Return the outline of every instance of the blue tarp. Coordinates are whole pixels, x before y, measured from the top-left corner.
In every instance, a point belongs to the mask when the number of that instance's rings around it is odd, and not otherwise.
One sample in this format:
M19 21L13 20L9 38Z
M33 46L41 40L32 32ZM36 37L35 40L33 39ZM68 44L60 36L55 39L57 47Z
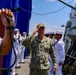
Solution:
M8 8L11 9L15 7L19 7L19 6L23 8L28 11L29 11L29 13L24 11L21 9L20 12L15 11L15 15L16 23L15 22L16 27L20 29L20 33L24 32L24 30L27 34L28 36L29 28L29 21L31 17L32 1L33 0L1 0L0 3L0 9L4 8ZM3 67L9 67L10 66L11 52L10 53L10 54L6 56L3 56ZM4 73L3 71L3 75L9 75L9 73ZM26 52L27 52L27 51L26 50Z
M28 36L29 26L29 22L31 15L32 4L32 0L20 0L20 2L19 6L24 9L28 11L29 11L29 13L24 11L25 10L20 9L22 10L18 13L18 17L17 28L19 28L21 33L25 31L25 33L26 31Z

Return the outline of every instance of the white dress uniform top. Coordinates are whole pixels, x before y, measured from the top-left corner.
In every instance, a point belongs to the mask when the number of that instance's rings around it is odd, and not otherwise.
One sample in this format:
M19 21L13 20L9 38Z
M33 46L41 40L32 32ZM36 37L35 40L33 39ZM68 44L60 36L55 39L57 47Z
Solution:
M20 33L19 38L19 56L22 50L22 35Z
M22 36L20 35L19 41L19 45L20 51L19 49L20 53L19 55L20 59L20 62L22 62L22 52L23 54L22 46L23 48L22 41Z
M65 48L64 50L65 45L63 41L60 40L55 44L54 48L56 56L56 60L57 66L56 75L62 75L62 66L63 65L59 66L60 61L62 63L64 63L65 57ZM61 34L63 33L59 33L57 34Z
M24 62L24 58L25 46L22 45L20 56L20 62ZM26 37L26 32L23 32L24 35L25 33L25 36L22 36L22 41L25 40Z

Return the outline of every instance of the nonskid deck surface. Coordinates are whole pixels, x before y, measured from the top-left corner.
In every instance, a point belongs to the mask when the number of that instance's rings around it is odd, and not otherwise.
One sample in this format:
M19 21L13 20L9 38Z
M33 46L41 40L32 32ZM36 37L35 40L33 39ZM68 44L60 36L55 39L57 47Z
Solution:
M24 61L24 63L20 63L20 68L16 68L16 74L19 75L29 75L29 65L31 57L29 55Z

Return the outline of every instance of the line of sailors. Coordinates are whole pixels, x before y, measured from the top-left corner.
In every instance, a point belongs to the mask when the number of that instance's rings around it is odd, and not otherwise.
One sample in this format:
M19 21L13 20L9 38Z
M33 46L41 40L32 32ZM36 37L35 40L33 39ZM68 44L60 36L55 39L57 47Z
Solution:
M58 75L62 75L62 66L64 62L65 58L65 45L62 39L61 40L62 36L62 32L57 31L56 33L52 32L51 32L47 34L44 34L48 37L51 38L53 43L54 49L56 56L57 69L55 74L54 74L53 69L53 63L51 58L49 54L50 64L50 75Z
M19 62L20 63L24 63L24 54L25 48L22 44L22 42L26 37L26 32L23 32L22 35L20 34L19 29L15 29L14 32L13 38L14 36L13 40L14 50L13 49L12 47L12 53L11 62L11 66L13 64L15 60L15 56L14 52L15 49L16 55L17 59L16 57L16 62L14 66L12 68L12 73L11 71L10 75L16 75L15 70L15 68L20 68Z

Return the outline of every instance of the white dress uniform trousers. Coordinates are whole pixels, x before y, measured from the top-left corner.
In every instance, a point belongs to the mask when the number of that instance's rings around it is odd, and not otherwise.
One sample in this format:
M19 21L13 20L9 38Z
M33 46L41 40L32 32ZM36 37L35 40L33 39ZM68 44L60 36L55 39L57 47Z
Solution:
M21 49L20 58L20 62L24 62L24 57L25 45L24 47L21 43ZM22 37L22 42L25 38L27 37Z
M55 44L54 51L55 49L56 59L57 66L56 75L62 75L62 66L59 66L59 62L60 62L64 63L65 57L65 48L64 50L65 45L64 45L63 41L60 41L60 40Z
M19 50L20 48L19 47L19 43L18 36L20 35L16 34L18 35L14 35L15 43L14 41L14 46L16 53L17 56L16 65L15 67L19 67L19 52L20 54Z

